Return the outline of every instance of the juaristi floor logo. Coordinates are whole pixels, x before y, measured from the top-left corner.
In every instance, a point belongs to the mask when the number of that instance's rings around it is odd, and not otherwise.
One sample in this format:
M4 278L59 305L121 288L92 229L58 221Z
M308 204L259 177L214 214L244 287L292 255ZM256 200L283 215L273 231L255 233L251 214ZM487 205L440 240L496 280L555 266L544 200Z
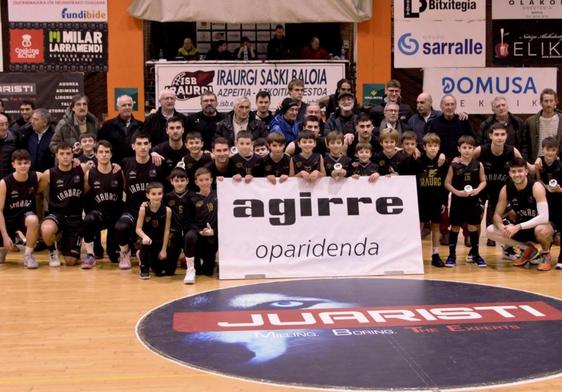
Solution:
M174 361L204 370L232 376L281 384L322 388L371 389L428 389L473 388L524 381L559 374L562 369L562 301L526 292L481 285L423 280L380 279L316 279L265 283L217 290L177 300L151 311L140 320L137 331L140 339L148 348Z

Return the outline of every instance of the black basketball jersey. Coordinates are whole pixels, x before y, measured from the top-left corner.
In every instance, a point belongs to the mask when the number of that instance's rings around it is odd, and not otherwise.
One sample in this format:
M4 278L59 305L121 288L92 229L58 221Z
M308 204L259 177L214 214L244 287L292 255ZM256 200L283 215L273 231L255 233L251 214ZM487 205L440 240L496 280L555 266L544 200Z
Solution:
M439 157L437 156L432 159L424 153L420 157L418 161L417 186L418 194L427 200L442 200L447 193L445 190L444 185L445 178L448 170L448 164L443 164L442 166L438 166Z
M526 186L522 190L518 190L512 180L508 179L506 186L507 201L513 210L517 215L517 223L525 222L537 216L538 214L536 199L534 198L532 189L535 182L534 180L528 180Z
M209 226L215 231L215 236L217 233L217 196L216 191L212 190L207 197L199 193L192 193L191 198L194 210L193 213L194 214L193 218L194 224L199 231Z
M20 182L15 179L14 174L10 174L3 179L6 185L6 192L3 213L6 220L11 220L20 218L29 212L36 213L36 197L38 186L37 173L31 170L28 174L28 178L26 181Z
M313 153L317 153L323 156L328 152L326 142L324 137L320 135L319 134L316 138L316 144L313 150ZM303 151L295 140L295 147L294 154L295 156L300 154Z
M544 156L541 157L542 164L542 168L540 173L541 179L544 185L547 186L551 180L556 180L559 185L562 186L562 163L558 159L554 161L551 165L547 165L545 161ZM551 192L547 190L546 193L547 199L550 205L553 203L558 204L562 202L562 193L555 192Z
M375 153L372 160L378 165L378 170L381 175L386 175L394 173L398 173L400 165L407 157L403 151L399 150L391 157L389 157L381 151L382 152Z
M123 169L125 196L126 196L125 205L125 209L136 216L140 206L143 202L147 201L146 194L146 190L147 186L150 182L159 181L160 174L158 168L149 160L147 163L141 164L136 161L135 157L131 157L123 159L122 171Z
M464 190L465 186L470 185L474 190L478 187L480 183L480 162L474 159L473 159L466 165L461 162L453 163L451 165L453 173L451 184L454 188L460 191ZM458 197L453 194L452 197Z
M270 153L265 157L264 157L262 162L263 168L264 176L272 175L276 177L280 177L282 175L290 175L290 161L291 159L289 155L283 154L281 160L277 161L273 160Z
M479 160L483 165L487 182L486 189L488 194L497 197L501 189L506 182L509 176L509 170L508 163L515 158L514 150L513 146L505 145L502 154L498 155L493 154L491 148L491 144L486 144L481 146L481 150Z
M162 202L157 211L153 212L148 205L145 208L145 215L142 227L142 231L149 237L151 238L153 244L158 242L161 244L164 238L165 227L166 221L166 207Z
M176 167L177 163L181 161L188 152L187 148L183 144L179 150L172 149L168 141L166 141L157 145L153 150L155 152L159 154L164 157L162 164L162 178L167 178L173 169Z
M82 163L86 163L90 161L95 162L93 163L97 165L97 159L95 155L89 157L83 154L82 153L79 157L78 155L78 160Z
M351 167L351 160L348 156L344 155L337 158L334 157L329 153L324 156L324 165L327 176L331 176L335 164L339 163L342 165L342 169L346 171L346 177L351 175L350 165Z
M81 166L77 166L68 171L62 171L57 167L51 168L49 172L50 176L49 191L49 212L62 214L68 216L81 216L83 207L84 179L84 173Z
M369 176L374 173L378 171L378 167L377 166L374 162L370 161L366 163L362 163L358 161L351 163L351 174L355 175L364 176Z
M187 222L188 218L193 214L189 211L192 205L191 202L191 192L187 189L183 194L179 194L174 191L167 193L164 197L164 204L171 209L172 213L172 217L171 228L172 230L181 232L184 228Z
M88 171L88 184L90 188L88 195L88 206L90 210L98 210L104 214L113 216L121 214L123 206L123 172L120 170L114 174L112 169L109 173L105 174L98 171L96 166Z
M187 174L188 178L188 189L197 192L198 188L195 184L194 177L195 171L199 168L204 166L212 161L211 154L207 152L203 152L200 158L198 159L193 158L189 153L184 156L182 160L183 164L183 167Z
M243 157L238 153L229 158L233 163L235 170L236 174L240 174L242 176L250 175L255 177L259 177L263 176L262 159L256 154L252 153L252 155L248 157Z
M321 155L317 153L312 153L310 157L306 158L300 154L298 154L292 157L294 170L295 174L297 174L302 171L307 171L305 172L311 173L316 170L321 171L320 165Z

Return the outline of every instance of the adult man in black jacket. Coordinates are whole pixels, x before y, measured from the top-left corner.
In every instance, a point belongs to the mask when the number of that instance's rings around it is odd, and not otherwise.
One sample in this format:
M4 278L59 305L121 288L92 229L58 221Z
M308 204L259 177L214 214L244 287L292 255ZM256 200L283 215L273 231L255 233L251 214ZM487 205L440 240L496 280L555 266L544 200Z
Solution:
M185 129L187 129L187 117L175 109L176 95L171 89L164 89L159 96L159 102L160 106L156 112L151 114L145 118L144 127L144 131L150 134L150 141L153 146L155 146L169 139L166 133L166 123L168 118L173 117L179 117L182 121Z
M228 140L230 147L235 144L236 135L239 131L244 130L248 131L252 136L252 141L260 137L266 137L267 133L265 125L262 121L258 119L254 113L250 112L251 107L250 100L246 97L240 98L235 101L233 111L226 116L222 121L217 124L216 137L223 137Z
M224 115L216 110L218 104L216 95L212 92L208 91L201 95L201 105L202 109L200 112L194 113L188 116L187 123L185 127L186 132L199 132L202 136L204 146L204 150L211 151L213 140L214 139L218 123L224 119Z

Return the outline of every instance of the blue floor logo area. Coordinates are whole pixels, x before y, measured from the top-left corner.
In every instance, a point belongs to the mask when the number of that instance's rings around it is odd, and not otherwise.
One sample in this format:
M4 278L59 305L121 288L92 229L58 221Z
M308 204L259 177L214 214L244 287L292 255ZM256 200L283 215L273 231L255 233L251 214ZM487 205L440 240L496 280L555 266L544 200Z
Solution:
M138 336L147 347L161 355L194 368L245 379L288 385L332 389L429 389L472 388L519 382L556 375L562 371L562 301L526 292L482 285L424 280L381 279L359 279L303 280L264 283L217 290L180 299L164 305L146 314L138 324Z

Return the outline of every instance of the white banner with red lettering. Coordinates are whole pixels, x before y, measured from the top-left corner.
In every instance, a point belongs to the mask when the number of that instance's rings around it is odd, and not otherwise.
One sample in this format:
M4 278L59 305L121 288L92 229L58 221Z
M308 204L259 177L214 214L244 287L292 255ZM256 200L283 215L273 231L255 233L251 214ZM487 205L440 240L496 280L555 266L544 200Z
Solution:
M255 108L255 96L261 90L268 90L271 95L271 110L275 110L288 95L287 86L292 79L301 79L305 82L304 102L315 101L334 92L338 81L345 77L345 68L347 61L339 61L279 61L263 62L259 61L239 62L222 61L218 62L205 61L183 62L155 62L155 101L158 102L158 96L163 89L171 89L177 94L176 110L184 113L201 111L200 97L203 92L212 91L217 95L218 103L218 111L225 112L232 110L234 102L239 97L249 97L254 110Z
M331 178L322 178L311 184L301 179L291 178L285 182L273 185L263 178L253 179L251 183L236 182L229 178L218 182L218 210L220 279L312 277L413 274L423 274L423 264L415 176L394 176L380 178L376 183L369 183L366 177L336 181Z

